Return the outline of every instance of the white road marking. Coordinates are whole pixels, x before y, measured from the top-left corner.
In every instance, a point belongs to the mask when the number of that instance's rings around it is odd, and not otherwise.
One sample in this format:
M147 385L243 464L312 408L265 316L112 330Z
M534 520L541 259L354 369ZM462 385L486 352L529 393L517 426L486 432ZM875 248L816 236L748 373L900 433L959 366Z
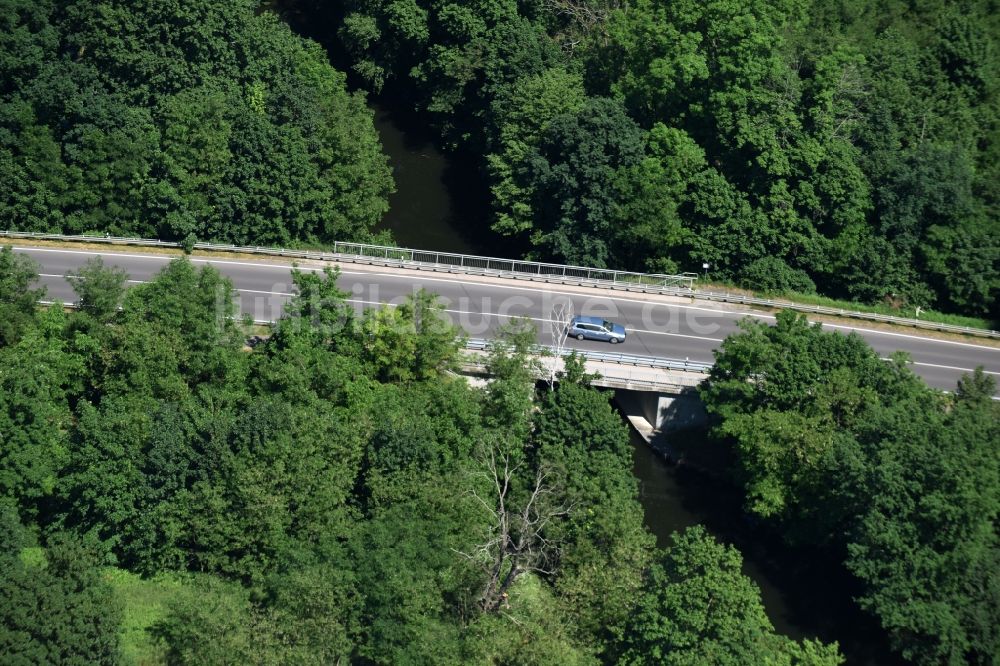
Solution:
M547 323L560 321L541 317L537 317L528 315L502 314L494 312L468 311L444 308L444 311L455 314L474 314L486 317L508 318L506 319L520 318ZM679 337L695 339L703 341L722 342L722 339L709 338L662 331L654 331L629 328L625 332L638 332L675 337ZM389 305L396 308L399 304L359 299L345 299L346 302L367 305Z
M492 284L463 280L459 277L451 278L434 277L421 275L419 282L439 282L464 286L533 293L544 291L550 294L570 297L595 298L611 301L618 301L633 304L647 302L618 296L581 294L576 292L560 291L540 285L534 287ZM189 257L191 263L199 263L238 266L254 268L263 267L285 270L296 268L303 271L322 272L323 268L311 266L296 266L265 261L257 262L247 262ZM73 254L114 256L128 258L143 259L151 257L165 261L175 259L181 256L166 256L151 254L130 254L118 252L111 252L68 250L48 248L16 247L21 250ZM748 316L766 319L775 319L774 315L752 312L738 312L688 305L652 302L652 304L672 308L699 311L736 317ZM391 273L341 270L340 275L382 277L406 280L407 276ZM682 294L664 294L664 296L678 298L688 298ZM329 261L340 266L337 261ZM64 277L60 275L52 277Z
M968 368L944 365L913 361L911 360L907 365L921 366L965 372L970 373L974 372L974 368ZM990 371L984 368L983 373L1000 376L1000 372ZM891 357L880 357L880 360L887 361L892 361Z
M501 313L468 311L444 308L445 312L456 314L476 314L484 317L511 318L522 318L542 322L552 322L556 320L526 315L500 314ZM660 331L656 331L641 329L627 329L628 332L641 333L687 338L705 341L723 342L722 339L711 338ZM910 361L910 365L936 368L971 373L974 369L961 367ZM355 303L363 305L385 305L398 308L398 303L390 303L360 299L344 299L348 303ZM255 293L290 297L296 294L284 292L270 292L242 289L234 289L239 293ZM983 369L984 374L1000 376L1000 372L991 371ZM268 320L254 320L257 324L269 324L275 322ZM60 275L39 274L44 277L64 277ZM128 280L143 285L145 281ZM880 358L885 361L891 360L888 356ZM995 396L992 400L1000 400L1000 396Z
M974 348L978 350L987 350L996 352L1000 352L1000 348L992 347L970 343L954 341L909 334L883 331L855 326L831 324L824 322L820 322L824 328L832 328L850 330L856 331L860 333L899 337L912 339L935 343L947 344Z
M295 293L266 291L246 289L238 289L234 288L234 290L240 293L251 293L267 295L271 295L291 297L296 295Z
M482 286L492 289L531 292L546 291L551 294L571 297L596 298L611 301L619 301L634 304L650 302L616 296L593 296L538 287L532 288L464 281L458 278L438 278L421 276L420 280L427 282L443 282L465 286ZM999 352L1000 348L910 334L883 331L858 326L833 324L820 322L824 328L842 329L866 334L905 338L937 344L945 344ZM151 254L130 254L126 253L13 246L17 249L33 252L43 252L88 255L101 255L140 259L155 259L167 261L180 257ZM774 315L746 311L738 312L678 304L653 303L667 308L698 311L734 318L750 317L774 320ZM251 262L188 257L194 263L217 264L256 268L265 267L289 271L293 265L267 262ZM341 271L341 275L354 275L395 278L404 278L398 274L361 271ZM636 329L637 332L685 337L722 342L717 339ZM299 270L322 273L322 268L300 265ZM44 274L43 277L64 277L60 275ZM274 292L253 292L249 290L239 290L255 293L278 293ZM668 295L682 299L684 295Z
M721 343L725 340L722 339L692 335L653 330L639 329L625 329L628 331L639 333L676 337L687 338Z

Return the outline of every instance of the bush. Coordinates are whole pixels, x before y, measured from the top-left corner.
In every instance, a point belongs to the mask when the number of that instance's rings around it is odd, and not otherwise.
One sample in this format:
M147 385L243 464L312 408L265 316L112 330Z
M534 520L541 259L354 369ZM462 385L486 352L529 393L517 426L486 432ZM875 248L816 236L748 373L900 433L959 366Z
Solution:
M198 241L197 237L194 233L190 233L186 236L185 236L181 242L181 246L185 254L190 255L193 251Z
M742 286L760 291L779 292L792 291L811 294L816 292L816 285L807 273L803 270L790 267L787 263L777 257L765 257L750 264L742 273L740 281Z

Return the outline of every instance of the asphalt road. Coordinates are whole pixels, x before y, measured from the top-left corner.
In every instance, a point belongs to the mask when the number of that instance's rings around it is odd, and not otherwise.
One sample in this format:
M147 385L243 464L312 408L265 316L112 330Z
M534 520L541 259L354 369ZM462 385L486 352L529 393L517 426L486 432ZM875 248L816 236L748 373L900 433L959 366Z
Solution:
M569 341L573 347L712 363L712 352L727 335L737 330L737 321L747 316L773 321L769 315L728 309L709 303L681 304L625 292L603 292L536 283L490 283L460 275L415 273L390 269L359 268L343 264L339 286L350 294L350 300L358 309L381 303L398 303L421 287L438 294L452 319L473 337L490 338L501 324L515 316L529 317L539 325L539 342L551 343L548 327L555 305L571 303L573 313L603 317L623 324L628 332L626 342L616 347L593 341ZM918 332L902 333L871 330L857 326L824 324L825 328L846 333L857 331L883 358L898 350L907 352L913 360L913 370L932 386L953 391L958 377L980 365L1000 382L1000 348L965 342L925 337ZM106 264L126 269L133 284L149 280L171 260L168 256L144 253L16 247L17 252L29 255L41 265L40 274L50 300L73 302L76 297L63 276L73 273L92 256L101 255ZM278 318L292 291L290 264L265 261L194 258L196 264L210 264L231 279L239 293L241 311L262 322Z

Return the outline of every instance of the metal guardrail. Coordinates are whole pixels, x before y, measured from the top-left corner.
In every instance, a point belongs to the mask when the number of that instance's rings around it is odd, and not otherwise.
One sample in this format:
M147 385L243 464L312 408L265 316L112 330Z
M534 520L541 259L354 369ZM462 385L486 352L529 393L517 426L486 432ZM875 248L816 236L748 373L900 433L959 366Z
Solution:
M704 300L791 310L800 312L858 319L988 338L1000 339L999 331L823 306L817 306L729 293L694 290L693 285L698 276L692 273L675 275L649 274L438 252L337 241L331 251L318 251L229 245L198 242L193 248L210 251L233 252L326 261L376 264L412 269L482 275L673 295ZM181 243L148 239L104 236L70 235L0 231L0 237L179 248Z
M1000 339L1000 331L977 328L881 314L877 313L863 312L825 306L809 305L778 299L768 299L724 292L715 292L695 290L690 293L692 297L705 300L750 305L755 305L778 309L787 309L800 312L869 320L918 328Z
M331 249L322 251L230 245L204 242L194 243L193 249L213 251L257 254L325 261L345 261L357 263L373 263L411 268L515 278L618 288L638 288L676 292L689 292L698 276L692 272L675 275L653 274L470 255L336 241ZM184 247L182 243L149 239L105 236L70 235L0 231L0 237L178 248Z
M593 385L608 388L616 388L634 390L641 390L680 393L691 389L693 385L677 383L655 378L643 377L634 377L630 371L623 375L612 371L611 373L600 373L599 377L593 381ZM462 366L464 370L478 373L485 369L485 360L478 362L467 363ZM542 373L535 377L539 380L547 380L548 376Z
M706 372L712 367L708 364L699 364L686 361L673 361L669 359L651 359L644 357L612 354L613 357L621 357L623 365L621 370L610 369L598 371L599 377L593 381L594 385L609 388L680 393L690 389L696 384L679 382L677 376L671 377L665 374L661 377L651 376L647 372L646 376L636 376L635 372L649 360L654 361L657 368L665 368L672 364L674 370L686 370L699 374ZM467 371L482 372L488 363L486 357L467 357L461 366ZM467 340L467 350L482 351L488 348L489 341L475 339ZM606 360L601 353L575 350L589 360ZM549 380L549 374L543 370L535 377L540 380ZM552 348L539 344L535 349L539 351ZM563 355L569 355L574 350L564 350ZM636 369L630 371L629 366Z
M545 355L555 354L565 356L575 353L590 361L682 371L705 374L709 373L714 365L709 363L693 362L688 360L672 359L615 353L609 353L578 349L565 349L559 350L554 347L546 345L535 345L532 350ZM466 344L466 349L478 351L487 351L493 342L485 339L467 339Z
M588 360L640 367L657 368L707 374L711 371L712 364L693 362L686 360L670 359L613 353L606 353L575 349L563 349L560 353L555 347L544 345L535 345L532 349L542 355L560 354L566 356L576 353ZM488 351L493 341L475 338L466 339L466 349L473 351ZM57 305L75 310L79 308L78 303L47 300L40 300L37 304L46 306ZM268 324L273 322L269 320L253 320L257 324ZM632 381L657 383L653 380L630 379Z

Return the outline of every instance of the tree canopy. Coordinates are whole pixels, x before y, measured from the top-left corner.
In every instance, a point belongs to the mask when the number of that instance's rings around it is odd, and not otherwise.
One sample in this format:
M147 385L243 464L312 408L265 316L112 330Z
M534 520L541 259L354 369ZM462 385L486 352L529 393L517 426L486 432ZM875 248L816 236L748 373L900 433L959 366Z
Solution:
M987 573L1000 558L997 521L1000 510L1000 464L995 450L1000 440L1000 406L993 400L995 381L980 370L963 378L952 396L926 388L905 366L905 357L886 363L857 336L823 332L819 324L811 325L800 315L781 313L774 328L754 321L724 342L702 396L716 420L715 435L732 445L736 453L735 478L745 490L747 511L775 523L794 543L824 546L845 554L844 565L861 581L860 605L878 617L897 651L917 664L988 663L997 655L999 640L995 574Z
M321 4L340 72L321 45L295 35L272 8L255 1L0 0L0 211L10 229L282 245L370 239L394 185L362 89L405 101L449 149L474 155L491 196L492 218L472 221L515 240L532 259L676 273L710 264L712 276L749 286L1000 317L999 15L989 0L617 1L607 0L344 0ZM489 346L487 385L473 388L460 376L462 339L433 295L419 291L398 305L355 311L332 269L294 269L294 296L262 342L250 348L233 306L234 286L217 271L179 258L148 282L126 290L126 275L95 260L70 277L79 308L45 307L33 262L3 247L0 256L0 657L3 664L122 662L123 619L113 573L176 585L141 636L166 663L639 664L838 664L838 646L777 635L736 550L695 527L658 550L644 526L625 427L574 356L548 385L541 385L532 323L516 320ZM918 664L994 663L1000 654L999 414L993 378L976 370L948 394L928 389L906 367L906 358L881 359L859 337L831 334L788 312L773 326L750 322L723 343L702 393L716 438L731 447L747 514L777 529L789 542L835 552L858 584L857 602L879 620L899 654Z
M497 339L488 361L496 377L477 389L453 373L461 353L455 330L432 295L420 291L398 306L355 312L337 286L337 271L294 270L295 296L264 342L249 349L232 307L232 285L214 269L179 258L122 297L120 275L94 262L73 282L84 307L69 314L54 306L25 319L16 342L0 348L0 526L4 531L0 592L7 617L0 635L0 662L119 663L123 600L114 581L141 574L150 586L170 584L145 626L125 636L153 661L213 664L234 659L251 663L615 663L638 643L634 628L637 609L681 621L698 604L678 598L668 607L642 597L666 558L683 558L684 544L660 553L644 526L625 426L576 358L570 357L556 384L537 384L539 368L529 353L536 332L521 321ZM760 609L759 590L733 570L738 554L702 563L698 576L719 577L714 587ZM778 638L758 615L760 655L819 647ZM721 645L743 644L745 630L733 621L714 632ZM685 570L672 573L675 585L699 585ZM820 651L834 662L836 645ZM109 564L128 571L105 576ZM709 550L721 547L701 534Z
M294 241L364 240L386 209L392 179L362 94L346 92L345 76L331 67L321 47L296 36L269 11L258 11L254 0L147 3L2 0L3 35L0 48L0 180L5 183L0 209L8 228L27 231L78 233L95 232L178 240L190 237L242 244L286 245Z
M444 144L479 156L492 191L495 232L518 239L531 257L633 270L696 271L707 261L714 276L764 290L812 292L857 300L996 316L1000 273L996 138L1000 25L990 2L755 1L750 3L575 0L450 2L446 0L342 0L326 7L327 33L336 33L358 80L371 91L388 90L439 130Z

